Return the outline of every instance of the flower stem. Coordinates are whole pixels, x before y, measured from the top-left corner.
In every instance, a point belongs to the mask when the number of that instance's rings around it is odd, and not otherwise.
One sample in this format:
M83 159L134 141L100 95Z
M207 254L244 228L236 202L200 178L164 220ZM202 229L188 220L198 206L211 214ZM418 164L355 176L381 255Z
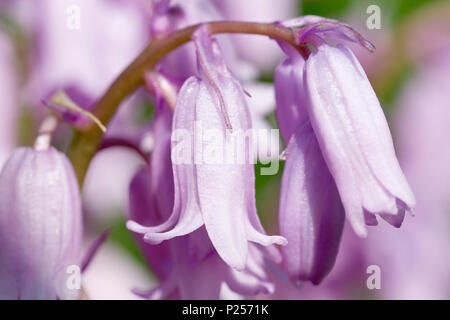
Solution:
M172 33L166 37L152 40L149 44L143 51L116 79L92 109L92 113L103 124L108 125L115 113L119 105L123 100L140 86L144 84L144 75L146 71L151 69L167 54L181 45L190 41L193 33L200 25L194 25ZM103 132L93 125L84 130L77 130L74 135L71 145L68 151L68 155L71 160L75 170L80 186L82 185L90 162L97 150L102 138ZM295 33L291 29L282 27L274 24L228 21L219 21L206 24L211 34L228 33L233 33L263 35L275 39L283 41L294 46L297 46Z

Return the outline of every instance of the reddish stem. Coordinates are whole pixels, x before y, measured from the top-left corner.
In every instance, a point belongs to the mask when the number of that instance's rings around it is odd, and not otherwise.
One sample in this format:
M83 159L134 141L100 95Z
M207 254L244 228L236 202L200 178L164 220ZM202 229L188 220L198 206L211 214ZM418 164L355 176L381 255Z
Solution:
M163 57L176 48L190 41L193 33L200 25L194 25L180 30L173 33L164 38L153 40L133 62L122 72L96 104L93 108L92 112L103 124L108 125L120 104L123 100L140 86L144 84L144 75L146 71L153 68ZM211 34L228 33L233 33L263 35L275 39L283 41L293 46L297 46L295 33L291 29L273 24L229 21L219 21L207 23L208 30ZM102 138L102 133L96 126L91 126L83 131L76 131L70 147L68 151L68 155L72 162L80 184L82 185L90 162L97 150Z

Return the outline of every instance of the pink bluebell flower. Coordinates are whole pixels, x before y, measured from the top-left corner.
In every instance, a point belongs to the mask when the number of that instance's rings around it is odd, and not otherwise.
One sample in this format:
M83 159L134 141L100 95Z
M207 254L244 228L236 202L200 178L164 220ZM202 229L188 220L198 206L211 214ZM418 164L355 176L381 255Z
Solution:
M264 255L262 250L253 244L249 244L249 254L244 271L240 272L233 269L224 262L218 254L211 242L204 226L190 234L174 238L156 245L147 243L141 234L137 234L137 239L148 263L160 282L158 286L150 290L135 289L134 292L140 296L149 299L177 298L186 299L216 299L229 297L230 293L234 297L252 296L261 293L273 293L274 287L264 269ZM170 140L172 113L164 101L159 100L154 121L153 130L155 138L155 144L150 161L150 167L142 170L137 173L130 186L130 218L143 225L156 226L164 222L170 217L174 201L174 179L170 157Z
M292 280L308 280L318 284L330 270L334 263L339 246L344 216L342 206L356 233L361 236L366 236L366 224L377 224L376 213L398 228L406 211L412 210L415 200L398 163L387 123L377 98L363 70L351 51L342 44L330 45L323 39L328 38L350 40L372 50L373 46L351 28L332 20L322 20L316 17L303 17L287 23L291 27L308 22L307 26L298 30L299 51L281 44L288 57L276 70L275 83L277 102L277 117L284 139L288 145L285 154L287 158L282 187L280 205L280 223L281 233L290 243L282 249L285 267Z
M335 184L325 162L308 118L307 107L308 102L303 79L305 62L300 53L282 44L281 45L288 57L276 68L274 81L277 103L276 113L282 135L287 147L284 153L286 160L282 183L279 215L280 233L288 239L288 244L282 248L283 262L286 271L292 282L297 283L308 281L318 284L333 266L339 246L344 220L344 215Z
M223 160L215 165L194 159L194 153L207 148L214 148L228 154L233 154L234 145L214 139L210 141L201 140L199 144L184 144L185 141L176 141L176 136L172 141L172 156L175 185L175 196L173 212L163 227L148 228L129 222L128 227L135 232L144 233L147 240L154 243L189 234L204 225L215 249L226 263L237 270L243 270L246 264L248 249L248 240L266 246L274 244L286 244L286 240L282 237L266 235L259 221L256 210L254 191L254 170L247 153L243 163L226 164ZM243 91L236 79L228 71L216 41L210 38L206 28L202 27L195 33L194 38L198 56L200 76L187 79L179 93L173 121L173 128L175 132L193 133L197 122L202 124L204 130L217 130L225 140L230 139L233 131L251 129L251 123ZM181 163L177 156L180 151L188 153L187 162Z
M77 299L80 292L80 251L82 236L81 203L78 185L72 166L66 156L52 147L40 150L29 147L23 147L15 150L4 167L0 177L0 299Z
M334 180L327 168L317 141L312 130L311 125L307 122L297 130L289 140L289 144L285 152L287 158L282 183L281 191L279 219L281 235L285 236L288 241L287 245L281 248L283 256L283 262L287 272L293 282L310 281L317 285L334 265L340 242L345 217Z
M377 98L362 68L350 50L343 45L333 46L323 44L318 47L316 53L312 53L305 64L305 83L309 99L308 112L311 123L329 169L336 183L348 218L352 224L355 232L361 236L366 236L367 232L365 225L366 220L371 224L376 222L375 214L379 215L395 226L399 227L406 211L410 211L415 205L414 197L396 158L392 139L387 122Z

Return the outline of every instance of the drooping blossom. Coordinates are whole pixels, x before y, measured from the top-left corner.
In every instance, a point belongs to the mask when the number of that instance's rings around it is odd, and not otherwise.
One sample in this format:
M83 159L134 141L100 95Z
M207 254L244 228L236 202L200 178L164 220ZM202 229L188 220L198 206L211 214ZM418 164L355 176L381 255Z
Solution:
M111 1L107 0L51 1L38 1L18 0L9 2L8 12L13 20L20 26L26 40L27 55L22 63L27 66L24 76L25 81L21 94L23 106L31 106L32 115L38 118L43 112L41 100L48 101L55 91L64 90L73 101L82 108L89 109L101 96L113 81L139 53L150 39L149 14L143 8L138 0L125 0ZM95 167L92 166L85 183L86 214L92 219L103 224L105 220L110 220L123 210L125 203L118 201L127 197L126 189L132 176L128 172L126 159L136 161L125 149L103 151L95 160ZM107 137L117 137L137 140L141 138L141 128L137 128L135 121L139 103L143 99L134 99L138 92L123 104L108 127ZM68 145L71 132L66 128L60 128L54 138L58 145ZM119 173L113 176L108 173L107 179L101 178L105 170ZM102 196L95 196L98 190L102 191ZM96 170L100 165L103 170Z
M276 68L274 80L277 102L277 118L283 138L287 144L287 148L284 153L287 158L282 180L279 217L280 233L288 239L288 244L282 248L284 266L292 282L296 283L309 280L317 285L330 270L334 263L338 249L344 221L344 215L335 183L326 165L317 141L308 119L307 108L307 99L303 78L305 62L301 55L291 48L281 45L289 56Z
M175 183L175 196L173 212L167 221L159 227L147 228L130 221L127 226L133 231L145 234L145 240L155 243L191 233L204 225L211 241L221 258L231 267L241 270L245 268L248 250L248 240L266 246L274 244L285 244L285 238L265 235L256 212L254 193L254 172L249 160L249 153L244 154L244 162L238 163L235 158L231 165L225 162L225 155L234 156L233 131L252 129L249 114L242 89L227 68L216 41L210 38L206 27L202 27L193 35L198 55L200 78L192 77L187 80L181 89L178 97L174 115L173 130L179 133L193 134L195 126L200 124L204 130L215 130L220 134L209 140L202 137L200 142L188 143L186 139L174 138L172 143L172 158ZM208 161L201 151L209 149L224 153L218 162ZM178 158L179 152L189 155L183 159ZM200 153L202 158L193 159Z
M345 217L336 187L332 177L327 168L316 139L309 123L306 123L303 127L299 127L289 141L289 145L285 151L287 159L282 182L280 204L280 233L288 239L288 245L282 247L283 259L287 272L294 282L308 280L317 285L330 270L334 264L338 250Z
M325 160L338 188L347 216L352 224L356 233L364 237L367 233L365 222L376 224L375 214L378 214L396 227L401 225L405 212L410 210L415 204L414 197L398 163L388 125L377 98L362 68L350 50L343 45L331 46L325 44L319 46L316 53L312 53L305 64L305 84L309 98L308 111L310 120Z
M264 270L264 257L260 249L253 244L249 244L249 256L244 271L238 272L229 267L220 257L209 239L205 227L201 228L191 234L175 238L156 245L148 244L139 233L136 238L149 265L161 283L151 290L134 290L139 296L149 299L177 298L186 299L216 299L230 297L240 297L273 292L274 287ZM167 220L171 214L174 201L174 181L171 162L170 145L172 113L164 101L159 100L153 125L153 131L155 138L155 145L150 160L149 168L140 170L135 176L130 186L130 218L141 224L157 226ZM135 284L140 287L143 285Z
M343 206L347 216L357 234L364 237L367 233L365 224L377 224L376 213L398 228L406 212L414 206L414 199L396 158L391 137L384 114L365 74L352 52L342 44L328 45L323 38L347 39L372 49L371 45L351 28L332 20L317 21L315 17L305 17L297 20L313 22L298 31L299 43L310 43L316 49L304 48L305 63L300 53L285 45L281 44L288 57L276 70L275 83L277 102L277 117L284 139L288 145L285 153L287 158L282 187L280 205L280 223L281 233L290 243L282 249L285 268L293 281L309 280L317 284L329 272L335 261L343 226Z
M136 283L137 288L133 291L138 295L147 299L221 299L229 297L229 294L233 294L232 298L252 296L259 294L268 294L274 292L274 286L269 279L264 267L264 258L260 249L253 244L249 244L249 256L245 269L240 272L229 267L218 255L209 239L205 227L201 228L188 235L178 237L156 245L143 241L142 236L138 236L138 241L147 261L159 280L159 285L149 290L143 290L141 284ZM161 222L160 215L170 216L170 211L162 212L157 202L157 197L165 195L159 190L155 195L150 192L151 188L149 182L153 180L149 170L142 170L134 177L130 190L130 217L137 221L153 225L152 221Z
M0 126L0 170L16 144L16 132L17 128L16 124L19 106L18 99L18 81L15 68L14 49L10 40L4 33L0 32L0 100L2 105L1 109Z
M70 276L79 276L80 268L80 251L82 235L81 214L81 204L77 181L72 167L66 156L53 148L39 149L24 147L15 150L4 167L0 177L0 299L76 299L79 294L78 279L69 279Z

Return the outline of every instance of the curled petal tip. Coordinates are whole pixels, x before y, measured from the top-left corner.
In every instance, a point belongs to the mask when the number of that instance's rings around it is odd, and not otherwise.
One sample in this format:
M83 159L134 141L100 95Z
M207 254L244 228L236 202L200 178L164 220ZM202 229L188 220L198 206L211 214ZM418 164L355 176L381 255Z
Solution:
M350 26L337 20L329 19L321 19L316 18L312 19L303 20L307 23L305 27L297 30L298 42L305 42L314 44L315 35L324 38L328 38L339 39L358 43L369 51L374 52L376 48L371 42L363 37L360 33Z
M376 49L375 45L373 43L366 39L361 36L360 35L359 39L360 44L369 51L373 53Z
M145 234L144 237L144 241L152 245L158 245L160 244L165 240L160 238L152 234Z
M381 214L381 217L395 228L400 228L403 223L405 216L406 210L404 209L400 209L395 215L387 214Z
M134 221L130 220L126 222L126 225L127 229L133 232L143 234L145 233L145 227Z
M288 242L286 238L281 236L269 236L260 232L259 232L252 227L250 227L248 231L248 240L253 242L258 243L264 246L269 246L275 244L283 246L287 245Z
M286 246L288 244L288 240L285 238L280 236L276 236L276 239L274 239L274 244L277 244L281 246Z

